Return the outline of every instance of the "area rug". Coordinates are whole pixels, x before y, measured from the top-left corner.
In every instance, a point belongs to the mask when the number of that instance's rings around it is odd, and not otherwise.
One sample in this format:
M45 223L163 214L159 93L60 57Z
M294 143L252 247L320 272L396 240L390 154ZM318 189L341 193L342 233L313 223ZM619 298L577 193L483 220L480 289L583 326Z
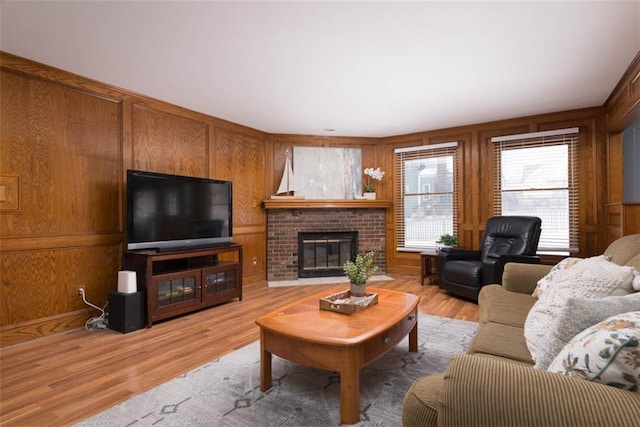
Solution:
M339 374L305 367L274 356L272 363L273 388L265 392L260 391L260 368L259 341L251 344L211 362L77 424L77 426L269 426L340 426L340 396ZM360 372L360 421L356 426L401 426L402 399L415 378L444 371L452 356L464 351L477 327L477 323L420 314L419 319L419 348L417 353L409 352L406 338L395 348Z

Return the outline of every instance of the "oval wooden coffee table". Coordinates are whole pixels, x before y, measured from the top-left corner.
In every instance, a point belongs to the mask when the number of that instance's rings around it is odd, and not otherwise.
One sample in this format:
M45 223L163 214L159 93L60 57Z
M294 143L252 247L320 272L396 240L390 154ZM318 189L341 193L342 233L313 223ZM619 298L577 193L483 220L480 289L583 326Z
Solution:
M350 315L319 309L320 298L346 289L342 285L280 308L256 320L260 328L261 362L261 390L266 391L272 387L272 354L302 365L340 373L341 424L356 424L359 420L359 370L377 359L395 346L408 334L410 352L417 352L417 337L418 333L417 318L418 296L397 291L368 288L366 293L378 293L378 304Z

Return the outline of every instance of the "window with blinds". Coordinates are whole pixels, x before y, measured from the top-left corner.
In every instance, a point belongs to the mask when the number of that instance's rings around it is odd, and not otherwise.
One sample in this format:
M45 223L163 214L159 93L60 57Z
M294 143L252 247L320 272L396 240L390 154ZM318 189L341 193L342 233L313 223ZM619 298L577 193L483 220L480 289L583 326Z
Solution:
M457 205L456 190L457 186L456 165L457 142L446 143L395 149L394 164L396 179L395 204L397 251L417 251L428 248L435 248L435 242L444 234L457 234Z
M542 231L537 252L564 255L578 251L578 191L577 158L578 128L557 130L492 138L494 145L494 163L496 167L496 175L494 181L494 214L499 215L527 215L540 217L542 221Z

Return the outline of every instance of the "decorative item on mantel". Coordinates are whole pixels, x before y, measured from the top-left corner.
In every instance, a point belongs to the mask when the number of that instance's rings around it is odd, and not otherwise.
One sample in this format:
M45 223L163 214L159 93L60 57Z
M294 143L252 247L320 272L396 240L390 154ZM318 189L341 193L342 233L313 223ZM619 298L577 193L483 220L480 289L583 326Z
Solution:
M305 197L301 195L296 196L294 191L297 191L299 186L295 179L289 156L289 152L288 148L285 152L286 160L282 178L278 189L275 195L270 196L273 199L304 199Z
M381 171L380 167L375 169L371 168L365 168L364 173L367 177L366 183L365 181L364 185L365 191L363 195L363 199L376 199L376 193L374 184L372 180L381 181L385 173L384 171Z

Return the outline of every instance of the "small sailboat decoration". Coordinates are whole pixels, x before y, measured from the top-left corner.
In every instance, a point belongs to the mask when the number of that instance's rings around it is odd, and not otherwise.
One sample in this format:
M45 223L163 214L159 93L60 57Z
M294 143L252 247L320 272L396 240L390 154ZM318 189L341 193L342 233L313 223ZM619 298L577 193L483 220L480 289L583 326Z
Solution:
M271 196L272 199L304 199L304 196L295 196L294 192L299 190L295 178L291 164L288 154L289 150L286 150L285 154L286 156L286 160L282 178L276 194Z

